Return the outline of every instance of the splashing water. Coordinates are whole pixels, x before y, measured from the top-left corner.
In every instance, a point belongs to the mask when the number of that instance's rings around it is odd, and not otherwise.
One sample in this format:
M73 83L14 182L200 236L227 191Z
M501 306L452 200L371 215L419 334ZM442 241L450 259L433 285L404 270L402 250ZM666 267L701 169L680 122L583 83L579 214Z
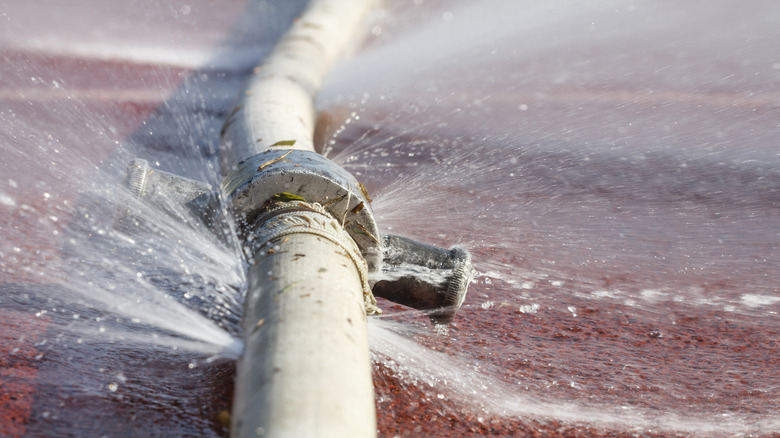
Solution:
M235 359L244 347L237 336L245 282L239 248L231 238L221 239L184 211L178 220L137 200L121 186L127 163L135 156L147 158L153 167L216 183L219 179L216 161L220 126L248 71L286 28L301 4L222 2L219 7L203 2L130 2L96 7L88 2L71 3L67 12L54 1L30 7L21 3L1 4L0 54L5 61L0 68L0 119L6 127L0 133L0 151L4 157L0 182L0 263L3 293L0 297L0 361L5 369L0 380L0 436L113 435L119 430L144 430L147 436L220 436L227 430Z
M572 401L549 399L532 391L522 382L508 382L496 377L496 371L482 363L463 356L449 354L432 349L421 349L413 336L421 334L419 329L407 324L377 319L369 324L375 359L387 370L386 375L399 379L409 386L423 388L422 394L425 400L468 400L468 410L484 417L499 416L506 418L520 417L553 418L567 422L583 424L595 424L636 433L658 430L672 430L686 433L711 434L720 432L746 434L757 429L773 430L778 425L775 421L762 415L739 416L712 412L700 413L693 417L659 408L650 409L624 404L609 406ZM576 388L577 382L560 382ZM393 403L380 397L380 403Z
M429 332L417 312L392 312L371 326L379 406L393 421L380 420L380 427L400 435L578 433L734 435L770 433L778 429L777 348L778 276L773 264L780 242L777 230L780 177L777 152L780 68L768 55L780 40L769 2L736 11L731 5L699 2L672 5L649 2L610 2L588 5L571 2L506 2L444 4L425 2L380 12L371 32L378 36L332 75L319 98L323 151L353 172L370 188L380 228L436 244L467 247L479 273L459 317L445 336Z
M121 188L125 165L132 156L154 154L157 147L167 147L155 166L199 167L204 175L215 166L208 154L214 155L222 109L238 92L240 81L223 79L217 87L208 87L209 95L199 83L209 81L206 71L181 81L191 61L177 62L152 40L127 40L127 29L120 27L94 47L95 39L72 32L88 22L92 25L108 13L128 15L150 29L173 17L177 32L191 32L168 43L190 45L184 51L197 59L210 56L217 77L225 78L249 67L264 49L255 40L248 55L242 40L222 42L229 53L216 58L210 53L231 24L239 37L247 23L232 24L243 6L235 3L205 35L198 29L210 12L204 5L175 7L165 13L146 11L137 17L141 3L100 10L88 5L74 5L76 22L47 28L53 8L32 11L23 5L6 8L3 16L10 25L2 32L3 52L8 62L3 73L8 82L1 92L4 104L1 116L9 127L1 134L4 157L2 199L5 221L2 251L5 281L57 284L62 288L56 300L94 306L135 323L152 326L196 341L188 345L196 351L216 353L227 346L226 354L234 356L240 351L230 333L236 330L208 320L212 313L219 313L214 319L236 319L241 305L237 290L243 286L242 269L235 242L221 242L193 217L187 225L139 202ZM140 223L119 232L112 224L118 205L133 212ZM163 345L181 342L158 336L155 342ZM155 70L146 65L162 63L160 56L172 61ZM189 299L205 301L200 307L182 304ZM125 333L117 339L130 342L133 337ZM167 99L162 109L154 109L163 97ZM218 180L219 175L209 174L207 180ZM98 34L106 29L98 27L91 31ZM135 56L149 51L149 57ZM39 314L53 313L42 308Z
M592 6L570 1L416 2L390 3L375 11L368 42L330 76L319 99L321 150L369 186L379 224L385 231L440 245L468 247L480 272L456 321L447 331L433 331L424 315L383 301L387 316L369 322L381 436L566 435L763 435L780 429L777 271L779 179L777 154L780 65L772 56L780 41L777 5L766 0L736 7L729 2L601 2ZM0 114L1 121L0 242L2 342L0 356L14 373L17 398L8 410L28 420L8 433L111 435L118 426L173 436L225 436L223 410L229 409L233 362L208 359L237 356L243 270L235 243L218 240L193 219L185 224L139 203L120 188L126 162L139 155L158 168L216 184L219 128L253 63L288 25L303 2L259 3L242 20L242 3L132 1L108 7L76 2L65 21L57 5L2 4ZM141 220L133 231L113 228L116 205L134 212Z

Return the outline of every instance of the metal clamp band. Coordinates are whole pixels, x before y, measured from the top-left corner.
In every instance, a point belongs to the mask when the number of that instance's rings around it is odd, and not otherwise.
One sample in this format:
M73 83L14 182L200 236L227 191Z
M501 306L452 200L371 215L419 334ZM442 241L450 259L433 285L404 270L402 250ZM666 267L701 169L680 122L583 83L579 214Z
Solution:
M369 285L368 276L368 267L356 243L342 227L340 223L319 204L300 201L290 201L277 203L260 215L253 230L247 238L247 256L250 260L269 245L278 242L286 236L299 233L312 234L325 238L338 245L353 262L358 271L363 291L366 314L371 315L382 314L381 310L376 305L376 300Z

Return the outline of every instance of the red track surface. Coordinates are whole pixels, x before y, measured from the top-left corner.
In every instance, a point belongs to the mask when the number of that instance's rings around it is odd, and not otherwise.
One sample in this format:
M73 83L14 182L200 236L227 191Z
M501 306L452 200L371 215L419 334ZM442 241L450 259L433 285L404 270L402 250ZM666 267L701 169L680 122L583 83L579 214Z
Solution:
M45 318L31 318L27 313L8 311L0 311L0 320L4 321L0 327L0 428L5 436L16 437L22 436L32 410L38 375L38 364L43 354L35 346L40 341L45 330L47 323Z

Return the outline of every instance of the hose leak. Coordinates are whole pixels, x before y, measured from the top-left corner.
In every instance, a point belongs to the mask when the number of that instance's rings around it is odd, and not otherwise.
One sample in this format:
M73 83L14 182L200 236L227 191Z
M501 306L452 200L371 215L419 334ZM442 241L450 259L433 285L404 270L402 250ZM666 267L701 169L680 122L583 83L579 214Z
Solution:
M327 224L315 229L337 226L343 228L351 238L352 244L340 243L343 247L354 246L356 251L345 248L356 265L365 264L366 314L381 314L373 295L428 313L433 324L450 324L464 300L474 272L470 254L461 248L444 249L399 236L379 234L367 190L348 172L328 159L310 151L274 149L258 154L243 161L221 181L220 190L213 190L209 184L154 169L143 159L134 159L128 167L125 185L139 199L175 218L185 221L194 216L221 238L226 238L224 221L228 218L237 225L236 231L244 246L247 260L251 260L266 245L288 234L312 229L312 224L327 220ZM119 209L115 225L129 231L143 219L126 209ZM288 218L286 227L280 227L280 219L296 213L297 221Z

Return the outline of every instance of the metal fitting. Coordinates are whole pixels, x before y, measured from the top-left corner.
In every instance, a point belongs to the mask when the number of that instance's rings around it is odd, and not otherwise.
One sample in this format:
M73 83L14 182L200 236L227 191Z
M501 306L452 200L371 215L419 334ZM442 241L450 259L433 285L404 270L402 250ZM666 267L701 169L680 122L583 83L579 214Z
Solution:
M450 323L465 299L468 287L474 274L470 253L458 247L448 250L417 242L400 236L386 235L384 239L384 253L382 269L372 291L375 295L416 309L426 311L432 322L441 325Z
M371 200L365 188L348 172L331 161L312 151L271 149L244 160L221 181L219 192L213 191L210 185L151 168L146 160L134 159L128 167L125 186L139 199L184 222L197 218L219 236L224 237L222 227L218 226L223 209L222 202L235 220L249 261L270 242L278 241L280 237L301 231L325 237L342 247L358 268L363 286L367 314L381 313L376 304L376 296L426 312L434 324L449 324L464 301L474 271L469 253L461 248L443 249L397 236L379 234L370 204ZM122 229L136 228L145 221L134 207L120 207L115 224ZM341 227L354 242L333 238L345 234L328 231L335 227Z
M192 224L193 217L214 231L221 212L221 205L218 197L209 184L151 168L146 159L134 158L128 166L125 186L133 196L183 222ZM115 228L127 231L137 229L148 220L133 205L124 205L119 208L115 217Z
M382 253L382 244L370 204L371 200L365 188L350 173L326 158L312 151L271 149L241 161L236 168L225 176L220 187L220 193L244 234L259 225L258 218L268 202L278 195L287 196L289 200L298 200L318 204L340 223L357 245L368 266L369 272L375 272L380 268Z

